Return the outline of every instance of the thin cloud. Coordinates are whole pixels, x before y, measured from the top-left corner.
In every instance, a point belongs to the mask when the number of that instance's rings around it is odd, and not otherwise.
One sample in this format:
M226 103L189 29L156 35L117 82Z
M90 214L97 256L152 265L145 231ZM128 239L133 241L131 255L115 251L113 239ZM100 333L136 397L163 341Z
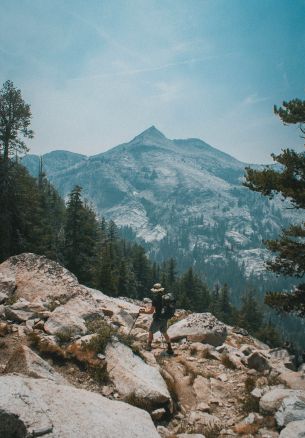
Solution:
M136 68L122 71L109 72L100 74L83 76L82 77L78 77L71 79L74 81L79 81L91 79L97 79L110 77L117 76L131 76L149 72L160 71L165 70L179 66L184 65L189 65L197 63L209 61L210 60L218 58L223 55L212 55L199 58L192 58L184 60L167 63L157 66Z
M242 101L242 105L254 105L263 102L267 101L270 99L267 97L260 97L255 93L248 96Z

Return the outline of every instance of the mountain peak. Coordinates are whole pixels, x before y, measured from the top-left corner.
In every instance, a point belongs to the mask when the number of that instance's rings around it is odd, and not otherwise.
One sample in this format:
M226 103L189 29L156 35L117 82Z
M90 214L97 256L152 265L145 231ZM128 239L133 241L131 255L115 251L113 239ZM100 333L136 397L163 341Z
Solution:
M162 140L166 139L165 135L161 132L153 125L135 137L135 139L139 139L144 140L142 139L158 140Z

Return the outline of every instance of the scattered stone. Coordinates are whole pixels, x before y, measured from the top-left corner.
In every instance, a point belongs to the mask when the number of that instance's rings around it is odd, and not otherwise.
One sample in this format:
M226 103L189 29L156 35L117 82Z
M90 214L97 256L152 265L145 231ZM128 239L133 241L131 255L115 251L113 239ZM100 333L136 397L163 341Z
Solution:
M201 434L191 434L193 433L189 434L183 433L184 434L179 434L175 436L178 438L205 438L205 436Z
M239 327L233 327L232 332L243 336L247 336L250 334L247 332L248 331L244 329Z
M158 432L160 437L163 438L167 438L173 434L165 427L163 426L157 426L157 432Z
M277 438L279 437L279 433L275 431L264 429L266 428L262 428L258 430L259 436L261 438Z
M10 328L8 323L6 322L0 322L0 336L3 337L7 335L10 331Z
M251 376L255 376L257 373L258 372L254 369L251 369L247 371L247 374Z
M188 422L193 428L196 433L202 432L206 434L218 436L219 433L222 428L222 424L219 418L214 415L199 411L191 411L188 418Z
M253 349L248 345L243 345L240 350L245 356L249 356L253 351Z
M6 306L5 309L5 317L10 320L18 322L24 322L30 319L34 316L33 312L26 311L13 308L13 306Z
M218 375L217 378L223 382L227 382L228 381L228 377L227 375L223 373L223 374Z
M305 436L305 420L301 420L303 421L294 421L288 424L281 432L279 436L279 438L304 438Z
M299 396L303 398L305 397L305 391L279 388L275 388L265 393L260 400L260 409L262 413L269 413L271 414L276 412L280 407L284 398L295 396Z
M287 398L283 399L282 403L278 411L276 412L275 417L278 426L282 427L293 421L305 420L305 397L292 396Z
M250 368L252 368L260 372L271 369L267 359L260 352L256 351L255 351L247 357L245 361L246 365Z
M255 388L251 393L251 394L254 398L259 399L263 396L264 392L263 389L259 388Z
M290 371L292 372L285 372L281 374L278 376L279 380L280 381L286 385L284 386L290 387L288 388L299 390L304 390L305 392L305 375L301 372L296 372Z
M207 403L203 402L201 402L196 406L196 410L204 412L210 412L210 407Z
M160 408L155 410L151 413L151 416L154 421L158 421L162 419L166 414L166 410L164 408Z
M6 294L2 292L0 292L0 304L3 304L8 297L7 294Z
M112 394L113 394L114 391L112 387L110 386L104 386L102 389L102 395L106 396L104 397L108 397Z

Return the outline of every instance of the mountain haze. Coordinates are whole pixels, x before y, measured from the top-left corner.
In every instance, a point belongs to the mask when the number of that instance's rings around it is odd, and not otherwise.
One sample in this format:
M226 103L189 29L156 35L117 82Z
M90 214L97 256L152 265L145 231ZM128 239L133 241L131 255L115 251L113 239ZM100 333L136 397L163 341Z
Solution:
M242 186L245 164L199 139L173 140L168 139L153 125L129 142L115 147L103 153L89 157L65 151L54 151L43 156L43 164L46 175L64 197L77 184L82 187L85 196L94 206L98 214L114 220L121 227L130 226L138 238L144 242L152 257L161 260L172 256L176 258L180 269L195 264L198 270L204 273L227 270L227 276L238 270L247 277L264 273L264 259L267 254L261 240L275 236L291 218L291 211L285 210L279 200L269 201L257 194L250 191ZM37 175L39 157L32 155L24 157L23 162L33 175Z

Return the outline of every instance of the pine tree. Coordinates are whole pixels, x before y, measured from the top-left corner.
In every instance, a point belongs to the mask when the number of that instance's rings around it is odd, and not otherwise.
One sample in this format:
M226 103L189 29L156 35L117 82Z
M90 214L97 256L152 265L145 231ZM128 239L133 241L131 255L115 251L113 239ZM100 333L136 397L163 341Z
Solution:
M305 209L305 152L297 153L293 150L289 149L284 149L280 155L271 154L275 162L280 164L280 169L268 167L262 170L246 169L246 180L245 184L250 190L259 192L271 199L275 194L279 194L284 198L289 200L294 208L299 209ZM275 273L302 278L305 273L305 222L297 225L292 225L283 231L279 238L275 240L268 240L265 242L268 249L276 254L275 259L268 262L267 268ZM305 283L300 283L291 293L283 292L270 292L266 294L265 303L281 312L292 313L301 317L305 317ZM299 99L295 99L288 102L284 102L281 108L274 107L274 111L280 118L284 124L298 124L302 134L305 134L305 102Z
M242 304L241 308L239 312L239 318L238 325L248 330L251 334L255 334L261 328L263 320L263 316L262 311L257 300L255 291L251 288L243 295L242 300Z
M233 307L230 302L229 293L229 288L227 284L225 283L221 289L220 293L219 302L219 307L220 315L218 316L220 320L228 324L232 324L233 322Z
M68 269L72 271L78 278L80 282L87 284L91 284L94 276L94 265L97 259L98 225L94 212L88 206L84 205L81 196L82 187L76 185L69 195L69 199L67 204L65 230L65 242L64 249L65 263Z
M15 89L13 82L8 80L3 85L3 87L0 91L0 155L5 163L7 162L11 156L15 157L18 152L22 153L28 151L28 149L23 140L24 137L31 138L33 137L33 131L29 129L31 118L30 106L23 101L20 89Z

